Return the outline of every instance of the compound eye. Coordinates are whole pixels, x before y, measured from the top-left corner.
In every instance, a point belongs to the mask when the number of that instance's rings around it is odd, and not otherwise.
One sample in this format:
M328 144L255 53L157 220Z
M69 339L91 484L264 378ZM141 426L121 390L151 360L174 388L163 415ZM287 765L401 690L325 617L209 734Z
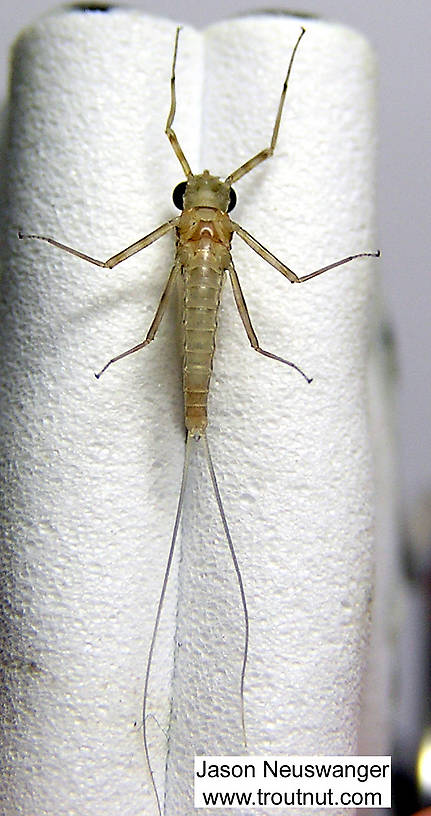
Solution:
M174 190L172 195L174 204L179 210L183 210L183 200L185 191L187 186L187 182L183 181L176 186Z
M233 188L231 188L230 191L229 202L228 206L227 211L228 212L232 211L235 206L237 202L237 197L235 192Z

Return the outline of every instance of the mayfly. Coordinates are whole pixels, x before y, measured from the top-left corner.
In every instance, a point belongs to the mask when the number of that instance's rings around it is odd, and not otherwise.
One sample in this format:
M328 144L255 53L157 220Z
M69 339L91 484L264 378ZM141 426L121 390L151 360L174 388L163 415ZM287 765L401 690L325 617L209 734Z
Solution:
M192 444L200 441L203 446L211 482L239 587L244 619L244 644L240 683L241 719L244 744L247 748L245 720L244 691L249 638L249 619L244 585L222 502L206 434L208 395L212 371L219 306L224 280L228 271L236 305L251 347L260 354L285 364L296 370L310 383L311 379L294 363L261 347L253 327L231 254L232 237L235 233L256 253L293 283L302 283L359 257L378 257L380 252L363 252L343 258L300 277L229 216L236 203L236 194L231 186L272 155L275 149L291 70L299 44L305 32L302 27L291 55L279 102L270 144L238 167L223 180L207 171L194 175L173 128L176 109L176 82L175 77L179 32L177 27L170 82L170 105L165 131L187 179L174 188L173 202L182 213L158 227L147 235L105 261L101 261L47 236L19 233L19 237L42 240L83 260L101 267L111 269L173 230L176 234L176 250L174 262L152 322L144 340L109 360L95 376L99 378L113 363L148 346L155 337L176 284L182 286L183 366L183 384L186 445L182 480L167 562L150 644L145 675L142 717L144 749L158 811L162 815L162 804L154 778L147 737L147 711L149 683L154 649L181 518L190 460Z

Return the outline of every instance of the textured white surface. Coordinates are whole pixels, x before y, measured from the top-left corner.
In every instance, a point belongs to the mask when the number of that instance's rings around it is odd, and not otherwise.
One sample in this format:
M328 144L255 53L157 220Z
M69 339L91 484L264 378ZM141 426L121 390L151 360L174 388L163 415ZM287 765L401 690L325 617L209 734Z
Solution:
M154 814L138 726L146 655L174 514L182 461L181 397L172 319L166 319L154 346L112 368L97 384L92 375L111 355L136 343L149 326L173 253L169 237L109 273L41 244L16 242L17 228L42 232L104 259L172 216L169 194L183 174L162 132L169 103L169 74L175 25L126 11L86 15L68 11L46 17L18 45L12 103L13 128L8 239L11 257L5 274L8 390L5 428L11 475L6 499L7 647L7 689L17 712L5 718L4 814ZM355 752L366 649L372 574L373 493L367 407L367 319L374 265L359 261L295 288L234 238L234 257L261 346L298 362L314 380L309 387L297 373L252 353L228 291L225 295L215 367L208 434L249 601L251 637L245 699L249 746L253 753L342 753ZM309 20L297 55L275 157L238 183L235 219L302 275L351 252L373 248L373 60L365 40L346 28ZM243 631L238 590L201 462L193 468L187 500L180 581L166 812L178 816L191 812L191 770L194 753L242 753L238 689ZM224 176L268 142L286 66L301 23L297 18L263 16L212 26L203 37L187 29L182 31L177 76L177 133L194 171L205 167ZM176 598L174 575L157 649L148 708L165 728L170 710ZM159 727L149 723L158 787L162 789L166 743Z

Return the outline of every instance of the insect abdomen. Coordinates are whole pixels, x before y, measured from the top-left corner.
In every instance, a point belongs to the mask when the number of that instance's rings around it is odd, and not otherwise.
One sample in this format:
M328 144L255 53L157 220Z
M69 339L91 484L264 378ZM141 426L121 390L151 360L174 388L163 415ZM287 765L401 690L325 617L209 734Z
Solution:
M226 248L212 241L208 236L196 241L192 241L183 246L181 254L183 263L182 279L184 288L183 297L183 386L185 409L185 426L192 435L202 435L207 425L207 404L209 387L213 364L218 312L224 276Z

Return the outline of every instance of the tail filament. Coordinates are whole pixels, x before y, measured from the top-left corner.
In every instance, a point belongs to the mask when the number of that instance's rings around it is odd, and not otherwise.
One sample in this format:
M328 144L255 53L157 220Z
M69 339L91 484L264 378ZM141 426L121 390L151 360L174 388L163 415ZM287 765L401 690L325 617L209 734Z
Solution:
M176 514L167 562L148 654L144 685L142 716L143 739L145 756L157 805L158 815L162 816L162 805L155 781L149 750L147 730L147 719L148 691L154 650L157 636L177 539L183 508L191 455L191 444L193 439L202 439L208 469L216 501L235 571L240 592L244 621L244 641L243 658L240 681L241 718L243 737L245 749L247 749L247 740L245 722L244 689L249 643L249 618L244 586L237 557L224 510L206 435L202 433L201 437L194 437L188 432L186 442L184 464Z

